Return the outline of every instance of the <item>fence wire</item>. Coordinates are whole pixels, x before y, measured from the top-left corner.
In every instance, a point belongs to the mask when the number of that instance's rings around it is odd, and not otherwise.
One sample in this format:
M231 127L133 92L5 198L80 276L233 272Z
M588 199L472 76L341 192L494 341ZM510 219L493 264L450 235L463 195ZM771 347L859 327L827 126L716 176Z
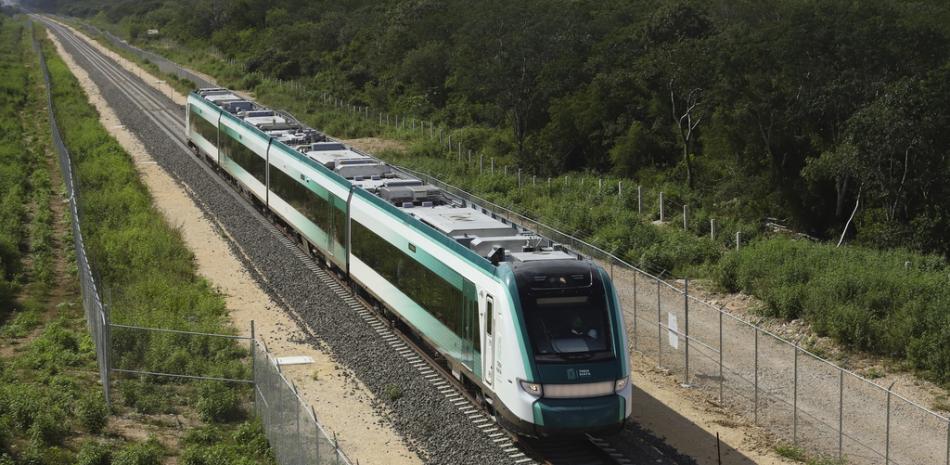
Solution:
M282 374L275 358L269 353L264 345L253 337L253 323L250 337L142 327L112 323L101 296L83 241L78 204L79 188L68 149L64 143L54 114L49 73L43 52L31 28L32 46L39 59L47 93L47 103L53 147L56 151L63 176L71 215L71 225L84 311L95 349L105 402L112 404L112 380L119 375L131 375L250 384L254 386L254 411L262 420L267 438L279 465L351 465L350 461L339 447L335 438L328 434L317 418L315 410L300 397L293 384ZM218 376L210 376L186 364L176 364L176 360L192 359L196 354L206 356L232 350L236 339L249 341L250 370L243 366L228 367ZM187 352L188 357L176 357L174 353L161 355L149 350L151 344L160 344ZM244 373L251 377L240 377Z

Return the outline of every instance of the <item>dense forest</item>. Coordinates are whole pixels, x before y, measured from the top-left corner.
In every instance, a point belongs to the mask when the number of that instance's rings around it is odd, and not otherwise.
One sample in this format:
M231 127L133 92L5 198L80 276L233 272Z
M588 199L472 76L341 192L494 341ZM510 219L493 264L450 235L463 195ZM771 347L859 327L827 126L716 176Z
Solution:
M690 201L711 210L747 219L776 218L813 236L836 239L854 213L847 235L857 242L878 247L902 246L925 252L950 253L950 192L943 181L950 175L950 131L943 130L950 118L950 11L942 1L760 1L616 0L441 1L431 0L343 1L161 0L33 0L33 5L77 16L95 16L123 26L131 38L143 37L147 29L160 29L162 38L214 47L228 57L247 63L249 71L285 79L302 79L357 103L491 131L481 147L492 155L509 156L528 171L544 176L573 170L620 175L651 184L672 183L682 186Z

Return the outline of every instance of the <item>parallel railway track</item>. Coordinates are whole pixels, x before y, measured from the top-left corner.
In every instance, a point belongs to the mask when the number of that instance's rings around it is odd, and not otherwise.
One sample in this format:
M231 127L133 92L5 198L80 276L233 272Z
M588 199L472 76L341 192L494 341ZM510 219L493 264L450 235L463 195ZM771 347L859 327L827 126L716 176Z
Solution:
M517 465L545 464L600 465L625 465L635 463L617 452L599 438L581 437L570 440L548 441L517 438L498 426L474 396L422 346L379 311L375 310L376 306L360 297L334 272L325 268L322 261L311 255L291 233L278 227L267 212L259 209L215 168L194 158L195 165L206 172L208 179L222 186L248 214L267 228L282 245L292 250L294 255L373 329L394 351L400 355L430 383L476 427ZM71 46L147 116L149 120L183 151L192 153L184 135L183 108L176 105L159 92L60 25L43 17L37 17L64 42ZM291 313L303 330L309 332L305 321L285 300L281 304ZM168 172L184 189L189 187L174 173ZM227 231L210 213L209 217L220 231ZM203 203L189 188L189 194L196 202ZM228 241L240 251L242 247L229 237Z

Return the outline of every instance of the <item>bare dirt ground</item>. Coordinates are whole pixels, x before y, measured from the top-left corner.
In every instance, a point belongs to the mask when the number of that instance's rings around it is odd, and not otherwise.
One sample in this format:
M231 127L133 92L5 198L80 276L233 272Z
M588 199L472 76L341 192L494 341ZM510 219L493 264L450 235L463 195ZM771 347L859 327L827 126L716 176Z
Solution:
M53 35L49 34L49 38L55 43L59 54L80 82L90 101L100 113L100 122L131 156L156 205L162 212L167 222L180 230L190 250L194 252L199 272L224 295L236 328L245 335L250 332L250 321L254 320L258 339L264 341L274 357L304 355L312 357L315 364L286 366L284 372L298 387L303 398L315 407L319 420L331 431L337 433L341 447L351 459L357 459L364 464L398 464L413 465L422 463L418 456L410 451L402 439L372 407L374 397L355 377L333 362L327 352L307 344L296 342L302 334L296 324L278 308L255 282L218 232L178 184L153 161L141 142L124 127L102 97L99 90L83 69L76 64ZM78 32L79 36L92 43L97 44ZM130 64L126 59L119 63ZM124 431L129 429L117 424Z
M677 379L663 370L657 370L654 360L640 355L632 355L631 360L633 383L643 394L635 393L633 419L643 427L663 439L681 453L695 459L699 465L720 465L715 443L710 440L718 433L723 444L729 446L722 448L721 465L784 465L798 463L777 455L773 448L775 444L766 431L751 424L728 409L707 400L700 392L682 387ZM659 405L674 411L676 416L668 415L665 408L658 408L656 403L638 399L647 396L659 401Z
M341 141L346 144L368 153L378 153L387 150L403 151L409 146L405 142L388 139L373 137L368 137L366 138L362 138L345 140Z

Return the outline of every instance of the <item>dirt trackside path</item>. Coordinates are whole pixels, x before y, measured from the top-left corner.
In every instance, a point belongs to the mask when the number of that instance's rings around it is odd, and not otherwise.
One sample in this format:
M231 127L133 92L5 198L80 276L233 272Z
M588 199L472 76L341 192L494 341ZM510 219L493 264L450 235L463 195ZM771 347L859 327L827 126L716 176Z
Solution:
M232 253L223 237L192 201L182 187L154 162L141 141L122 125L86 72L66 52L53 34L47 34L57 47L57 51L80 82L90 101L99 112L101 123L131 156L156 205L162 212L167 222L179 229L188 247L195 255L199 273L215 286L224 296L236 328L245 335L249 333L251 319L255 322L258 337L275 356L307 355L313 358L314 364L287 367L284 372L298 387L302 396L315 408L322 423L338 436L341 447L351 459L358 459L361 464L391 464L414 465L423 463L418 456L410 451L401 437L393 431L385 420L386 412L378 413L372 406L374 397L353 375L334 363L326 352L309 344L296 342L303 339L301 330L266 294L253 280L238 258ZM77 32L78 36L99 48L97 43Z

